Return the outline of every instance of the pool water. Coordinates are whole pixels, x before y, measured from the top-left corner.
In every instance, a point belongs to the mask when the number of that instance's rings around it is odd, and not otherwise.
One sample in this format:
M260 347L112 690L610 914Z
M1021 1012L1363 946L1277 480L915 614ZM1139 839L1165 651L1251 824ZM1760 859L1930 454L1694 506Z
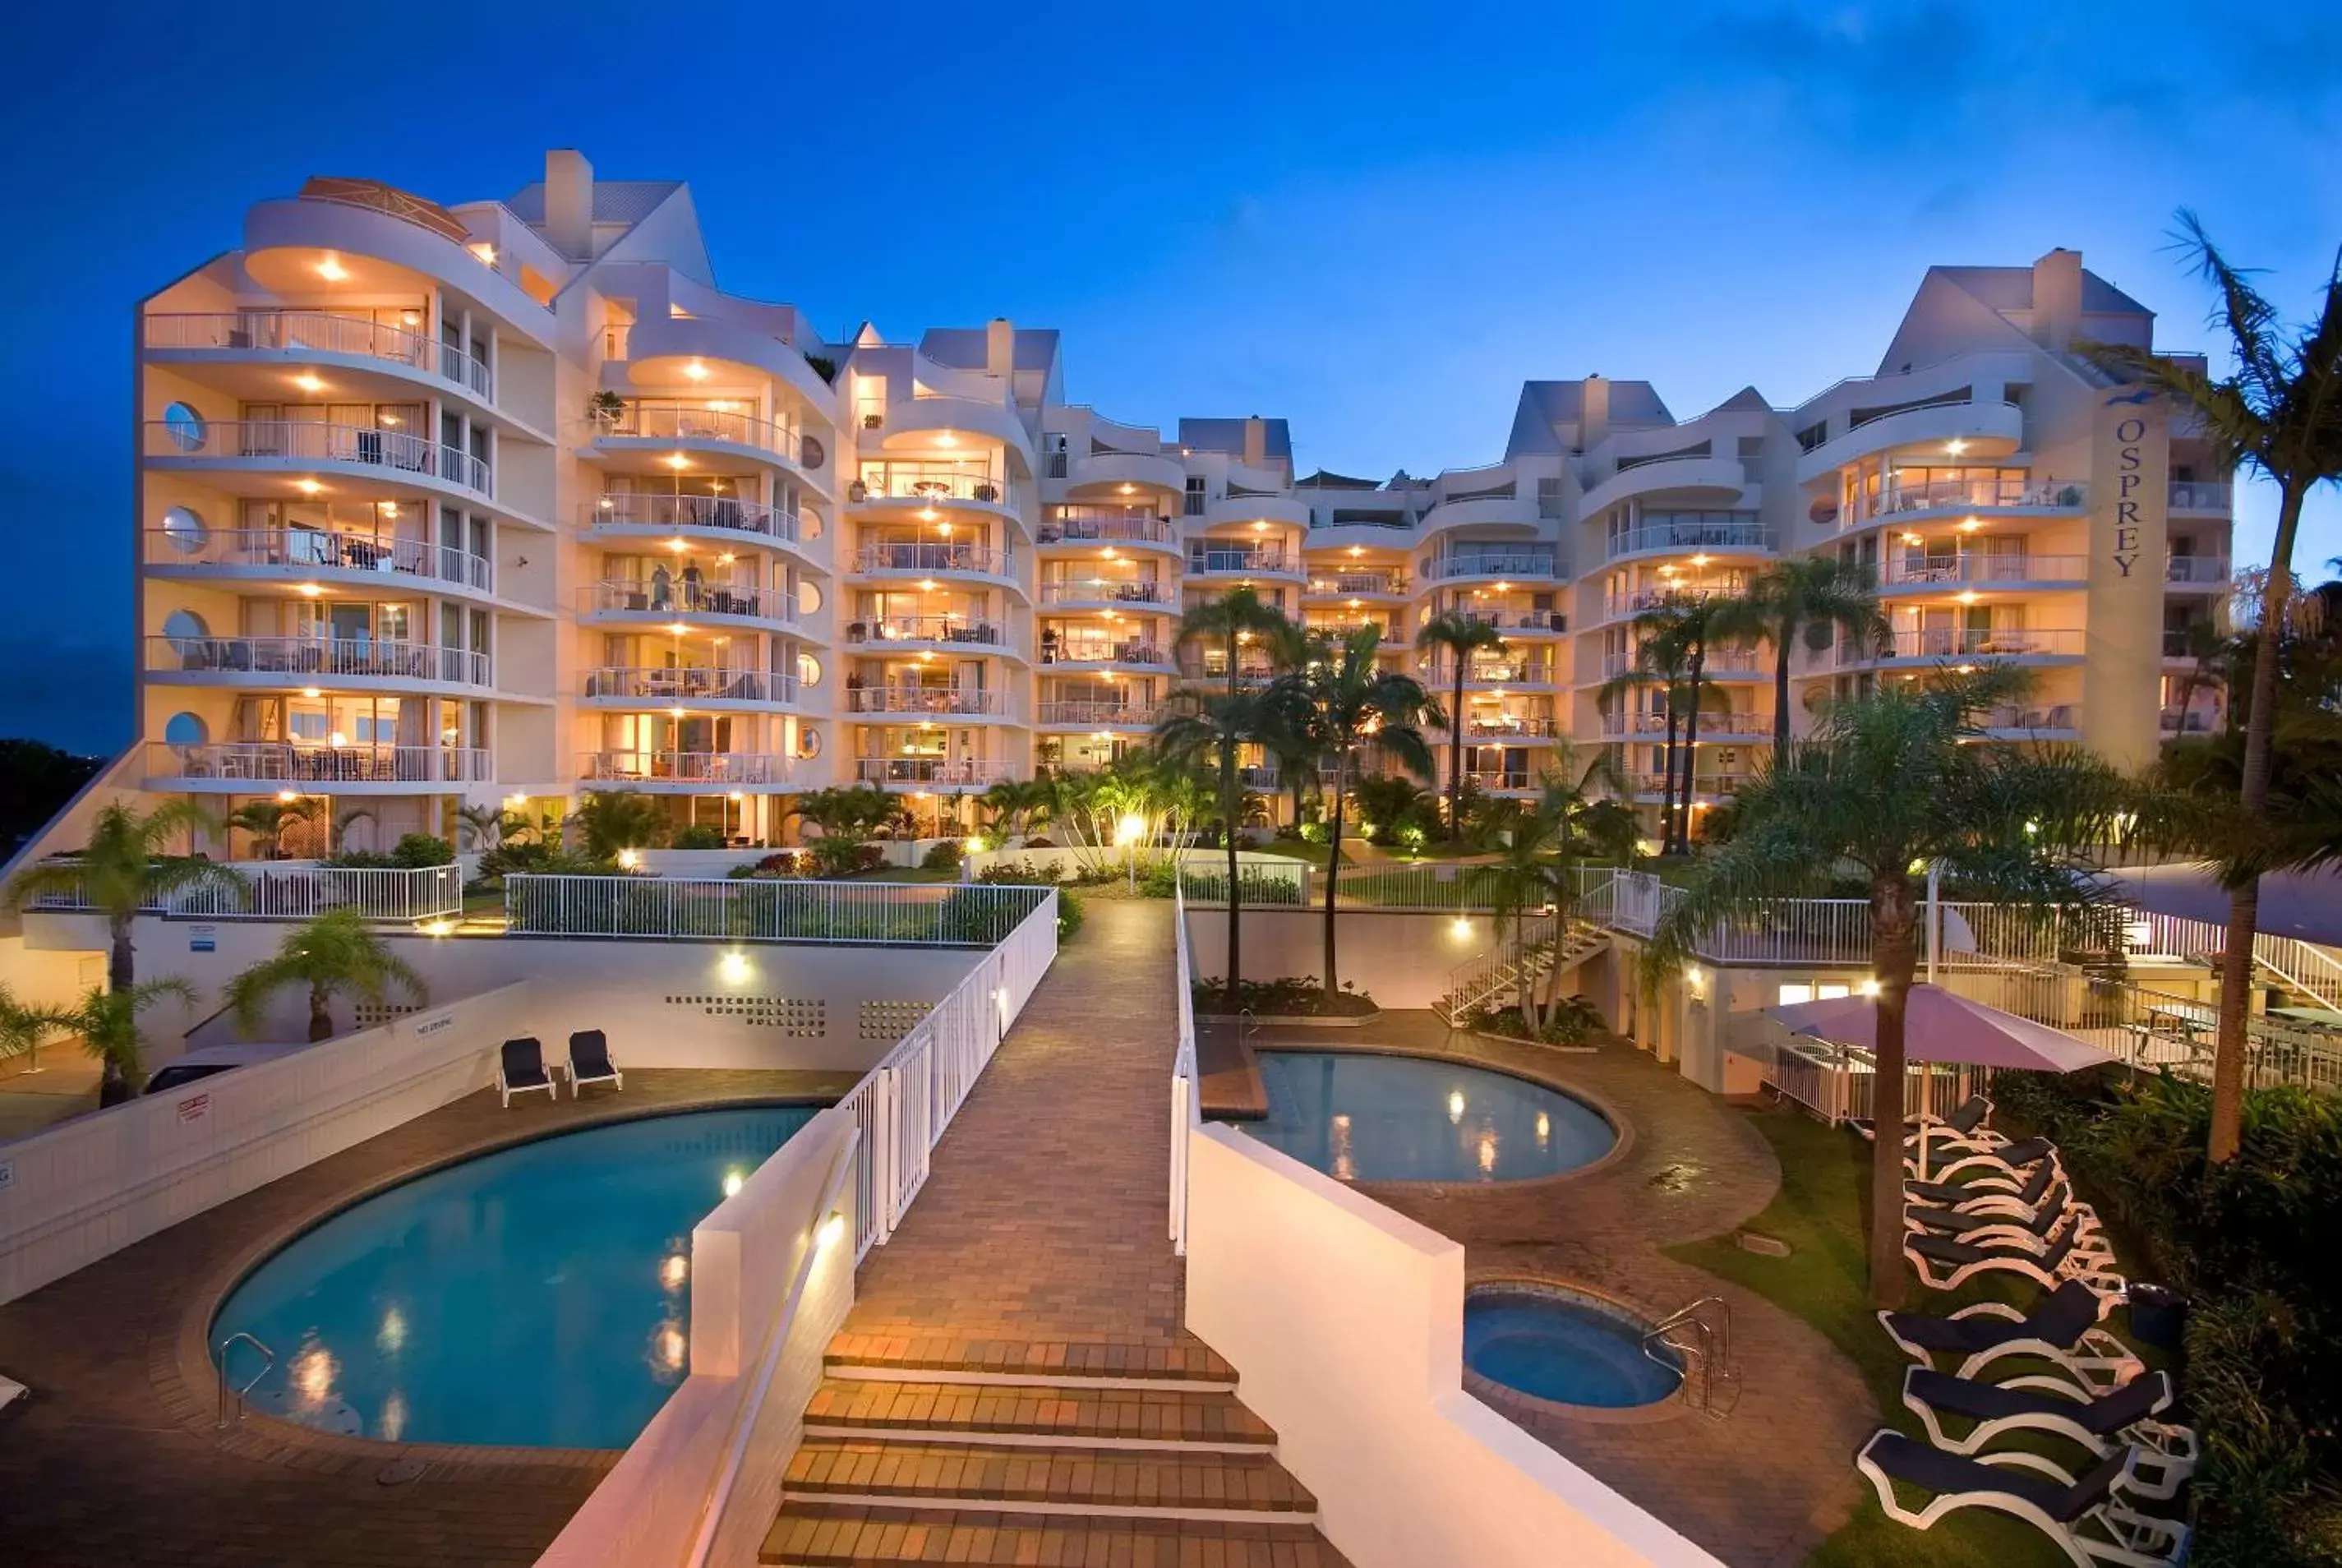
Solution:
M393 1441L616 1449L633 1442L687 1371L689 1232L745 1177L814 1116L814 1108L765 1106L658 1115L545 1138L437 1171L364 1201L298 1237L248 1275L220 1309L210 1342L246 1331L276 1352L277 1363L252 1392L253 1408L327 1430ZM261 1367L259 1353L237 1345L227 1366L238 1384Z
M1406 1056L1278 1050L1258 1054L1270 1114L1265 1121L1243 1123L1244 1131L1297 1159L1346 1182L1410 1181L1489 1183L1551 1175L1589 1164L1615 1147L1616 1133L1601 1114L1570 1095L1510 1075L1454 1063Z
M1644 1325L1627 1316L1560 1291L1534 1287L1492 1286L1467 1291L1464 1319L1464 1358L1469 1369L1490 1381L1541 1399L1576 1405L1618 1408L1650 1404L1672 1396L1683 1382L1680 1357L1662 1347L1656 1361L1643 1348Z

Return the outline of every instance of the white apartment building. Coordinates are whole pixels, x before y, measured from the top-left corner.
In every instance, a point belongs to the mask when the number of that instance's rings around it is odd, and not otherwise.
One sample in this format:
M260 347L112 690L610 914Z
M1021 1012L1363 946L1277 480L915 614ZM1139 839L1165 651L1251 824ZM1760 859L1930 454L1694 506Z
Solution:
M890 344L873 326L830 344L797 309L720 292L684 184L600 181L577 153L553 152L542 180L506 198L442 206L367 180L323 179L246 213L242 243L145 300L136 354L139 740L112 782L215 804L313 795L368 814L353 843L451 828L461 804L562 807L590 789L643 790L741 842L781 840L787 796L857 779L903 794L918 817L947 831L994 781L1097 764L1146 734L1182 677L1225 672L1174 650L1182 608L1242 583L1316 628L1376 624L1406 668L1416 627L1450 607L1490 618L1506 642L1467 670L1466 768L1492 792L1531 792L1558 744L1620 745L1640 800L1659 799L1659 695L1603 690L1636 659L1636 614L1668 594L1730 593L1783 553L1829 552L1874 565L1895 633L1887 645L1800 645L1792 655L1797 706L1947 664L2008 659L2039 673L2036 696L1995 725L2005 737L2077 741L2135 765L2173 728L2215 724L2214 692L2178 713L2187 625L2213 615L2228 583L2229 487L2198 436L2087 365L2077 339L2152 343L2153 315L2057 250L2028 266L1931 268L1877 369L1785 410L1751 390L1679 422L1648 383L1588 378L1526 384L1500 464L1382 482L1296 471L1282 419L1184 418L1169 436L1066 402L1058 335L996 322ZM1763 647L1711 652L1695 801L1720 801L1771 743L1775 657ZM1444 699L1454 672L1419 668Z

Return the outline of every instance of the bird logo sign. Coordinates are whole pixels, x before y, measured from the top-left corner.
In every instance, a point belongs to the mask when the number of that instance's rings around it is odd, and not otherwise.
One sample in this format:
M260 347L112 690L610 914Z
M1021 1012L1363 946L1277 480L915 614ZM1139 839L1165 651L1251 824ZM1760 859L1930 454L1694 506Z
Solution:
M2152 403L2157 395L2152 389L2142 388L2133 391L2112 394L2105 401L2104 406L2114 407L2127 404L2145 405Z

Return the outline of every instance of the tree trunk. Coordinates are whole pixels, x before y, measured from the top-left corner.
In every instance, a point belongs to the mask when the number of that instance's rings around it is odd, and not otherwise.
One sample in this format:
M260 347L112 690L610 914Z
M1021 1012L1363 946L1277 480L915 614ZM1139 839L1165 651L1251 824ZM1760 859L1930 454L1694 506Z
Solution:
M2246 730L2239 804L2245 817L2257 819L2266 814L2269 793L2278 679L2279 644L2291 587L2290 557L2295 544L2306 486L2294 482L2283 493L2257 636ZM2258 902L2257 880L2233 891L2222 967L2214 1067L2212 1116L2207 1157L2216 1164L2233 1158L2240 1147L2244 1066Z
M1660 841L1660 853L1663 856L1670 851L1673 821L1676 749L1678 719L1674 702L1675 694L1674 684L1670 682L1666 694L1666 724L1663 751L1663 792Z
M1341 769L1346 762L1346 756L1337 759L1333 792L1329 837L1330 851L1326 883L1323 920L1323 964L1322 990L1326 1012L1330 1014L1338 990L1336 893L1341 854L1344 795Z
M1460 819L1461 755L1463 746L1465 671L1463 658L1458 652L1454 685L1454 704L1451 714L1451 775L1449 788L1449 837L1452 842L1460 842L1462 835Z
M109 915L110 941L107 971L107 990L117 994L128 991L135 983L135 948L133 941L134 915Z
M1240 900L1237 878L1238 860L1235 825L1239 793L1233 737L1223 747L1222 777L1228 877L1226 987L1223 998L1226 1011L1236 1011L1240 975Z
M1905 1300L1904 1206L1905 1031L1908 994L1917 964L1917 901L1907 874L1875 880L1870 897L1874 938L1874 970L1878 987L1874 1048L1872 1179L1868 1265L1873 1303L1894 1309Z
M310 989L308 1038L313 1044L330 1038L334 1031L329 1007L330 996L325 987L321 984L313 984Z
M134 1098L125 1074L117 1063L109 1058L103 1063L99 1091L99 1107L104 1108L123 1104Z
M1679 853L1689 854L1692 804L1696 783L1696 753L1705 656L1703 643L1695 644L1689 663L1688 682L1689 711L1686 714L1683 788L1680 805L1682 820L1677 829L1676 841Z
M1791 651L1797 627L1794 617L1785 616L1777 633L1775 679L1776 714L1774 726L1774 765L1777 768L1786 754L1790 735Z

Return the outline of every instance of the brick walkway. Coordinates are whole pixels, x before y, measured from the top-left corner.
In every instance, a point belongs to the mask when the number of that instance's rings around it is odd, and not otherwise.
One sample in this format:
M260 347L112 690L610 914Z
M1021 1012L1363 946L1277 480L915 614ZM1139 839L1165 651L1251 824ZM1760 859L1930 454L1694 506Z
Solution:
M889 1243L871 1253L857 1276L856 1303L829 1355L764 1560L786 1564L952 1563L1337 1568L1342 1561L1314 1531L1315 1501L1268 1456L1274 1435L1237 1402L1235 1372L1183 1328L1182 1265L1166 1241L1170 1067L1176 1045L1172 911L1162 902L1097 899L936 1150L930 1178Z
M796 1096L834 1098L851 1086L853 1074L629 1071L623 1094L592 1091L585 1101L527 1099L505 1112L492 1091L475 1094L165 1231L0 1309L0 1370L31 1385L33 1396L0 1414L0 1563L129 1568L269 1564L271 1568L410 1568L418 1564L528 1564L549 1543L616 1457L614 1453L503 1450L405 1450L430 1459L421 1478L395 1486L375 1482L393 1446L342 1440L255 1417L223 1439L213 1431L214 1385L202 1362L202 1331L243 1264L353 1197L433 1165L522 1136L653 1108Z

